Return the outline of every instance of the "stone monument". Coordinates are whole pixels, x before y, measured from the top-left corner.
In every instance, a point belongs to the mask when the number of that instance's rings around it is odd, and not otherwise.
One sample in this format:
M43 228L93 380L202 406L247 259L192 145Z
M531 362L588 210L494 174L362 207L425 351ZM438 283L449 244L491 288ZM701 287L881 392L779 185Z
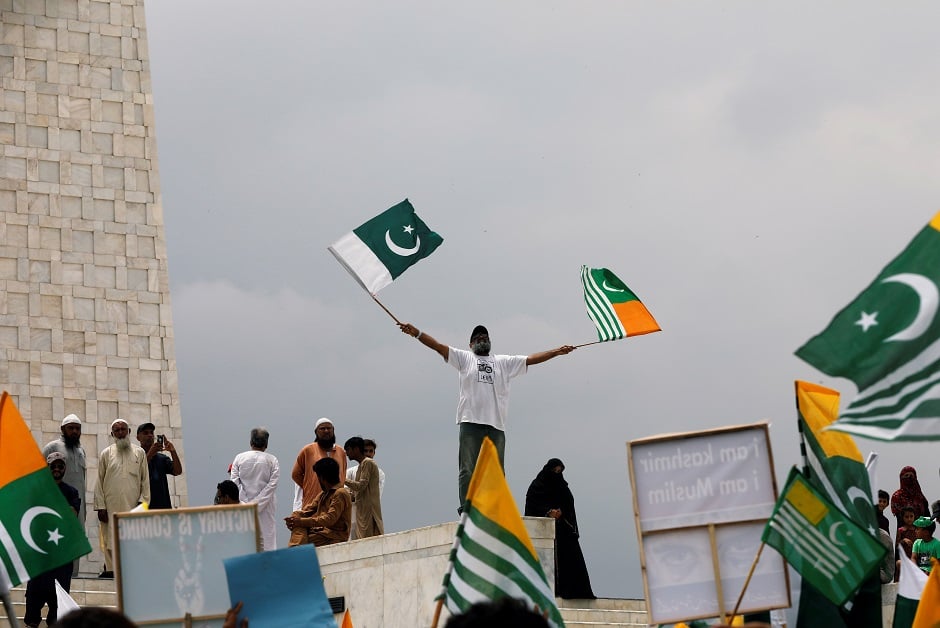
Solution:
M88 457L87 531L93 547L97 548L97 520L90 504L96 482L98 452L109 444L109 425L117 416L128 420L133 438L138 424L151 420L183 453L180 410L168 281L167 254L158 175L153 106L143 0L0 0L0 382L13 398L40 445L58 437L61 418L73 412L84 421L82 443ZM187 504L184 455L184 475L170 480L175 506ZM102 569L98 550L81 561L81 572L96 573Z

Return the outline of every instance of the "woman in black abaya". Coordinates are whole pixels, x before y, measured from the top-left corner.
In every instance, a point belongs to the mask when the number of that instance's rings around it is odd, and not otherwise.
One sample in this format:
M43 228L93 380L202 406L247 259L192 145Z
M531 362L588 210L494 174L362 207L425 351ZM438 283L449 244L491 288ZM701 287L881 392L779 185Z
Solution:
M549 460L530 485L526 495L525 516L548 517L555 519L556 542L555 595L565 599L595 599L579 542L579 534L573 496L563 476L564 465L561 460L554 458Z

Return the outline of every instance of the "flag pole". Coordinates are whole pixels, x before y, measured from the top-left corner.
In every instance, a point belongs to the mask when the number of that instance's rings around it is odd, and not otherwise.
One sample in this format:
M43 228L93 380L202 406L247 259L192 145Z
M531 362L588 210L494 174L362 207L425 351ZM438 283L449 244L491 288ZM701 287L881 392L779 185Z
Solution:
M433 618L431 628L437 628L444 600L442 595L437 601Z
M396 324L401 325L402 323L384 304L379 301L375 295L370 293L370 295L375 302L394 320Z
M586 346L588 346L601 343L603 341L597 340L599 341L594 341L576 345L575 344L574 348L578 348Z
M735 616L736 616L741 604L760 557L765 544L763 541L760 546L746 578L742 591L739 596L731 616L732 621Z

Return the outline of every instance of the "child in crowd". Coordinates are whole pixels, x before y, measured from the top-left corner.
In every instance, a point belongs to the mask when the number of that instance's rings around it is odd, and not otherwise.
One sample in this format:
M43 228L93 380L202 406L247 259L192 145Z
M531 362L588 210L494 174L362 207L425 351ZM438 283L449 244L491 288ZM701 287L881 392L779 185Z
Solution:
M913 507L907 506L902 509L901 514L901 522L904 524L898 528L898 534L895 545L900 547L908 557L911 557L913 544L916 539L916 528L914 528L913 523L916 518ZM896 551L896 566L894 578L897 583L900 573L900 555Z
M908 506L902 509L902 518L903 524L898 530L898 535L897 542L902 548L907 556L911 557L913 545L914 541L918 538L914 524L916 517L915 512L913 507Z
M936 558L940 559L940 541L933 537L936 526L935 522L929 517L919 517L913 522L917 532L917 540L914 542L912 552L912 559L924 573L930 574L932 567L932 559Z
M884 514L884 511L889 504L890 496L885 490L878 490L878 498L876 514L879 527L890 534L890 525L888 520Z

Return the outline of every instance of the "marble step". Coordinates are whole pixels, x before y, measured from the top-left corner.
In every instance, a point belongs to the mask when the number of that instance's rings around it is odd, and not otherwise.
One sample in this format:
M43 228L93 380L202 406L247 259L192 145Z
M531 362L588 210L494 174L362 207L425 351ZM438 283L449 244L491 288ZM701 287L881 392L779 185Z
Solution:
M95 606L116 607L116 596L114 579L99 579L95 577L78 577L71 580L70 594L80 606ZM10 596L15 613L20 620L25 612L25 584L11 589ZM7 618L5 607L0 603L0 618L4 623Z
M567 626L646 626L648 619L645 609L645 602L641 600L615 599L602 599L593 600L557 600L560 612Z

